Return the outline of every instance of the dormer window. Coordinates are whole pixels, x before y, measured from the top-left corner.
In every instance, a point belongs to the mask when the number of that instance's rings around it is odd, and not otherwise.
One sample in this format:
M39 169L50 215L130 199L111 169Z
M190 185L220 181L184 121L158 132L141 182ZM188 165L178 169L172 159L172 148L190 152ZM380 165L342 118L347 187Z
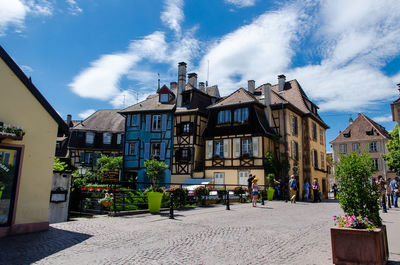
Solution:
M169 94L160 94L160 102L163 103L168 103L169 101Z
M249 115L249 110L246 106L246 108L240 108L235 110L234 113L234 122L237 123L243 123L248 121Z
M231 111L229 110L225 110L223 111L219 111L218 114L218 124L230 123L231 121Z

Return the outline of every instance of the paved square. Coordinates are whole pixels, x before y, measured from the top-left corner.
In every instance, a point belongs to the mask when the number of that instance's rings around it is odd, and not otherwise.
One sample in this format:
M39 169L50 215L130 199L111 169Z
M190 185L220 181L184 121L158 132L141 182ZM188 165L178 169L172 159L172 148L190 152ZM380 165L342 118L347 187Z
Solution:
M316 204L299 202L295 204L275 201L267 202L265 206L254 208L249 204L233 204L230 211L226 211L223 205L180 211L176 211L176 220L169 220L167 214L155 215L148 214L122 217L109 217L103 216L90 219L80 219L76 221L51 225L51 229L47 232L4 238L0 239L0 264L167 264L331 264L331 251L329 229L333 224L331 216L343 213L336 202L325 202ZM391 253L390 259L400 261L400 249L393 249L391 228L400 224L400 212L396 209L383 216L388 221L389 245Z

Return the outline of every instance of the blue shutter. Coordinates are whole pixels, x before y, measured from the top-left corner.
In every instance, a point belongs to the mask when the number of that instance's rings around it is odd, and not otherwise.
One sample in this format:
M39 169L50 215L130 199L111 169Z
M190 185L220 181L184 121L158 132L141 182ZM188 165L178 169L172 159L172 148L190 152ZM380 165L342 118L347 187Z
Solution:
M146 116L146 131L149 132L150 132L151 128L151 116L152 115L148 114Z
M144 158L145 160L149 160L150 152L150 143L145 143Z
M140 118L140 114L136 114L137 118L136 120L136 124L139 128L140 129L141 122Z
M101 154L93 153L93 166L96 166L97 164L97 159L100 155L101 157Z
M85 161L85 154L86 153L82 152L80 154L80 163L86 162Z
M166 146L165 142L162 142L160 146L160 160L163 160L161 161L165 160L165 156Z
M132 126L131 125L131 121L130 123L131 119L131 115L127 115L126 118L127 123L126 121L127 128L128 127Z
M167 114L163 114L162 117L161 129L162 131L166 131L167 127L167 118L168 118Z
M125 146L125 155L129 155L129 143L126 143Z
M139 153L139 142L136 142L135 145L135 151L134 155L137 156Z

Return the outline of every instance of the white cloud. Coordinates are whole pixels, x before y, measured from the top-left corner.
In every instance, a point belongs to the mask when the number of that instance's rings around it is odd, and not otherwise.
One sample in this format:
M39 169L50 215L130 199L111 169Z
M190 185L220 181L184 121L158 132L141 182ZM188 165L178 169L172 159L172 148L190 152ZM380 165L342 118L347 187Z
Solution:
M251 6L254 6L256 1L257 0L225 0L225 2L230 4L234 5L239 8Z
M85 111L78 114L78 115L81 119L85 119L97 111L93 109L87 109L89 110L85 110Z
M182 10L184 4L183 0L165 0L163 13L162 11L161 16L161 18L160 16L162 22L171 29L174 30L177 35L181 35L181 23L184 19L184 14Z
M26 65L21 65L20 69L21 68L25 73L33 72L33 69L30 67Z
M390 113L390 115L375 117L371 119L378 123L385 122L390 122L394 121L392 120L392 116Z
M69 5L68 9L71 14L73 15L77 15L83 12L84 11L80 8L75 0L66 0L67 4Z

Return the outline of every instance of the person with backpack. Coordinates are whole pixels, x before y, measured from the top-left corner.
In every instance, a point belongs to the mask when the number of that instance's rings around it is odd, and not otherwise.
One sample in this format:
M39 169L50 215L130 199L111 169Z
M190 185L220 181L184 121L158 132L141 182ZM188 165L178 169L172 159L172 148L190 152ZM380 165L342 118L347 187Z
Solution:
M291 204L292 203L296 203L297 184L296 180L294 176L295 175L291 175L291 179L289 181L290 197Z

